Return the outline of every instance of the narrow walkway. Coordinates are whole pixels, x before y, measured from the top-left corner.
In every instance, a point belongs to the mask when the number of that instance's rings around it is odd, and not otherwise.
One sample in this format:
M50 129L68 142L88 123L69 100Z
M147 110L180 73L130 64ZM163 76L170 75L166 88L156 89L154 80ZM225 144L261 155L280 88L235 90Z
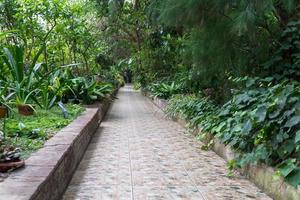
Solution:
M119 91L118 98L114 103L105 120L94 136L63 198L65 200L108 200L112 199L133 200L167 200L171 199L180 200L215 200L220 199L225 200L270 199L250 182L242 177L227 178L226 162L211 151L203 151L199 148L202 144L184 132L186 131L176 123L165 118L162 112L158 109L146 98L139 93L132 90L129 85Z

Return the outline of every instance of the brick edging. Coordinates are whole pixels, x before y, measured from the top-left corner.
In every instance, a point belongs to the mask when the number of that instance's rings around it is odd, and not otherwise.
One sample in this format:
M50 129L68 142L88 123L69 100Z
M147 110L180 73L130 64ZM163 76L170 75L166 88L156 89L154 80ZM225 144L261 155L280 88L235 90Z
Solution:
M45 143L44 147L31 155L25 162L25 167L14 172L4 181L0 183L0 199L11 200L55 200L61 198L85 152L92 136L95 132L103 118L109 107L111 101L106 101L93 108L86 108L82 115L77 118L66 127L61 130Z
M277 200L287 199L292 200L300 200L300 187L298 190L289 184L281 177L277 180L274 180L273 176L275 172L274 168L262 164L260 165L249 165L239 170L244 174L261 189L267 194L274 199ZM212 150L222 158L227 161L234 159L237 154L235 151L228 146L226 146L220 142L218 138L216 138L210 133L208 137L213 139L213 143ZM167 105L167 101L163 99L150 97L149 93L143 91L143 94L150 99L152 103L153 103L160 109L164 112ZM174 118L171 118L182 126L186 128L187 122L183 119L178 116ZM192 132L197 134L202 131L197 128Z

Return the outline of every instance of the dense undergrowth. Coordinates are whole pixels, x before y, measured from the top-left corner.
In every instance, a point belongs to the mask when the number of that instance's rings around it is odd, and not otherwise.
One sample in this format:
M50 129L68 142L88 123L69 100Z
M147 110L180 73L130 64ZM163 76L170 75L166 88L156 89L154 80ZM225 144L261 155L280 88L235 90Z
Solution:
M273 84L270 79L246 78L238 81L245 84L245 89L236 91L231 100L226 103L222 106L217 106L210 100L202 94L194 95L175 95L169 101L167 111L170 115L179 116L185 119L189 122L191 127L196 127L200 128L202 134L209 133L214 135L219 138L221 142L232 147L240 154L236 161L236 166L244 166L248 164L253 164L264 163L276 167L279 175L285 177L288 182L296 187L300 182L300 168L298 167L300 160L300 133L299 129L300 121L300 84L296 82L283 81L277 84Z
M5 0L0 2L0 125L0 163L5 162L18 161L30 155L30 153L42 147L44 142L55 134L58 130L67 125L79 115L84 109L82 105L113 99L112 93L124 84L123 76L114 60L106 54L107 48L106 42L101 42L102 34L96 29L96 25L91 19L97 15L94 4L90 5L83 1L49 1L44 0L38 1L30 0L26 1L18 0Z
M234 148L240 155L235 162L236 166L264 163L278 169L277 175L282 176L294 186L300 185L300 78L300 7L298 1L286 0L253 1L241 0L226 1L210 0L137 0L133 1L115 0L82 0L66 1L44 0L36 1L6 0L0 3L0 55L0 105L8 107L12 112L20 105L28 105L35 109L36 114L48 110L55 110L58 103L91 103L108 98L114 90L124 84L122 73L133 74L134 87L148 90L152 95L169 101L168 111L169 115L180 115L189 121L191 127L199 127L203 133L210 133L219 138L221 142ZM23 117L18 123L14 123L10 139L14 140ZM27 131L25 138L31 138Z
M282 176L294 186L298 186L300 182L300 120L299 103L300 39L299 2L278 0L263 1L171 0L162 1L158 0L149 1L145 0L139 0L132 4L118 1L108 1L116 9L109 16L114 15L113 22L125 25L123 32L111 32L116 36L123 37L122 33L127 33L131 29L135 36L115 43L124 48L131 47L131 54L123 57L125 62L135 73L135 85L150 92L152 96L166 99L170 102L167 110L170 115L179 115L188 120L190 127L199 127L203 133L213 134L225 144L230 146L239 153L239 158L234 162L235 166L263 163L274 167L278 170L276 174ZM128 16L139 16L135 18L128 19Z

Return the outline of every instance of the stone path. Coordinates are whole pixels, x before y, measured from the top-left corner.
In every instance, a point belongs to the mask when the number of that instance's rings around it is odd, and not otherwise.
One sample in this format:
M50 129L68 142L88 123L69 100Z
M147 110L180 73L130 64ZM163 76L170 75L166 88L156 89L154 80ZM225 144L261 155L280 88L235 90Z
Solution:
M237 177L231 178L227 177L226 162L212 151L201 151L201 143L185 133L185 130L176 123L165 118L162 112L157 108L146 98L139 93L132 90L129 85L119 91L118 98L114 103L105 120L94 136L64 196L63 200L134 200L203 200L231 199L235 200L256 199L270 199L253 184L243 177Z

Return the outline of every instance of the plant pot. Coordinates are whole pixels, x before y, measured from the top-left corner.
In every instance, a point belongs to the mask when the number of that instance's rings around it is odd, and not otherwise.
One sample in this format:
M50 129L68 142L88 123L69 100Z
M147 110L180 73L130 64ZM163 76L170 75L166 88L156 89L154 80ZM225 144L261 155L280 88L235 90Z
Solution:
M25 161L23 160L20 160L16 161L6 162L0 163L0 172L7 172L7 171L16 169L24 166L25 165Z
M4 106L0 106L0 118L5 118L7 114L7 108Z
M33 115L34 111L32 107L29 105L24 104L16 106L18 107L18 110L19 114L26 116L28 116Z

